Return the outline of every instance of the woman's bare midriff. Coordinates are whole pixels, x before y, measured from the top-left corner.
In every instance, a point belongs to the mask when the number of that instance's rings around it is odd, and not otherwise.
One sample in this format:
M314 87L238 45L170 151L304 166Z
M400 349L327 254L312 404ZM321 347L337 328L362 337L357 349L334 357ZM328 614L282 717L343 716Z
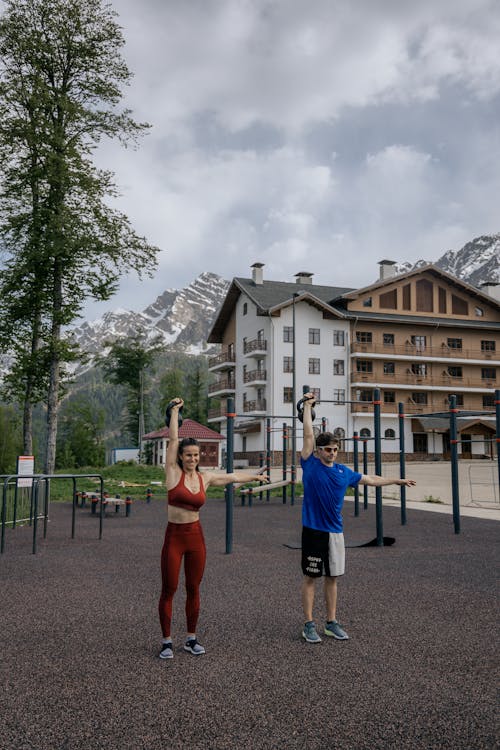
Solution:
M168 505L167 508L167 513L168 521L172 523L176 523L180 524L191 523L195 522L199 520L199 511L192 511L177 507L176 506Z

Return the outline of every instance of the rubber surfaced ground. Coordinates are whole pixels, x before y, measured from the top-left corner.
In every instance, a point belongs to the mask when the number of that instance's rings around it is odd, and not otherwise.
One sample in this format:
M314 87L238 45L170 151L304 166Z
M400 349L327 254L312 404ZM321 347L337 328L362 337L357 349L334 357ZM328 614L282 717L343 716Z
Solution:
M300 499L293 508L274 498L270 503L255 501L253 508L235 506L233 552L225 555L225 503L213 500L201 511L208 553L198 634L208 653L200 658L184 652L184 597L182 581L174 603L174 660L165 663L157 658L161 639L156 612L160 585L159 562L165 524L164 502L136 503L129 518L112 514L105 520L103 539L98 541L98 520L85 509L77 509L76 538L71 540L71 507L65 504L52 506L47 539L40 539L38 555L31 555L31 528L7 529L5 553L0 559L1 602L0 629L2 647L0 709L3 718L0 745L8 750L168 750L185 749L375 750L391 748L414 750L493 750L498 739L494 721L498 675L496 642L499 612L494 577L498 566L498 522L463 518L461 535L454 534L450 515L417 511L408 514L408 525L401 527L397 509L385 508L383 533L396 538L394 546L347 549L347 575L341 580L338 618L351 637L346 643L324 638L320 645L306 644L301 637L300 551L286 546L300 539ZM354 519L351 504L345 504L346 543L368 541L376 535L373 506ZM323 601L318 587L316 614L318 625L324 625Z

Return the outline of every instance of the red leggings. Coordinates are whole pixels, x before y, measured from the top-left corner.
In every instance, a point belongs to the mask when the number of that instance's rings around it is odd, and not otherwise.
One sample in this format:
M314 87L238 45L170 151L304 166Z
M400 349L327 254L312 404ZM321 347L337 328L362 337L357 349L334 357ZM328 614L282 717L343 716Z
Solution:
M199 588L203 575L206 558L206 549L201 523L197 521L192 523L178 524L168 522L161 556L162 588L159 604L159 614L162 631L164 639L170 637L173 598L177 589L182 558L184 556L185 581L186 593L186 608L187 632L195 634L199 614L200 604Z

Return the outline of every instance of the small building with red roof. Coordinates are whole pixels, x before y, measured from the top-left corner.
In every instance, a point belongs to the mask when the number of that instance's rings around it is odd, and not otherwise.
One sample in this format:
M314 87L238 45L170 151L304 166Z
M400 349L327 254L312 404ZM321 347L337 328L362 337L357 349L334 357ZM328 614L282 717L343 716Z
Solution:
M221 434L191 419L185 419L179 429L179 439L188 438L195 438L200 446L200 468L219 468L222 463L222 443L226 438ZM142 439L141 452L145 452L146 444L151 444L152 463L159 466L165 465L167 448L169 440L169 428L165 428L145 434Z

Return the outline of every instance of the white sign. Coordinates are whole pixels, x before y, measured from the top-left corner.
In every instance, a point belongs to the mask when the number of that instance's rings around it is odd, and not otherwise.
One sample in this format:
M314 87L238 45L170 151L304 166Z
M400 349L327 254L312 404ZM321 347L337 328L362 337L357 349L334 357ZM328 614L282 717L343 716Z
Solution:
M21 476L17 480L17 487L32 487L33 480L30 475L34 475L34 456L18 456L17 463L17 474Z

